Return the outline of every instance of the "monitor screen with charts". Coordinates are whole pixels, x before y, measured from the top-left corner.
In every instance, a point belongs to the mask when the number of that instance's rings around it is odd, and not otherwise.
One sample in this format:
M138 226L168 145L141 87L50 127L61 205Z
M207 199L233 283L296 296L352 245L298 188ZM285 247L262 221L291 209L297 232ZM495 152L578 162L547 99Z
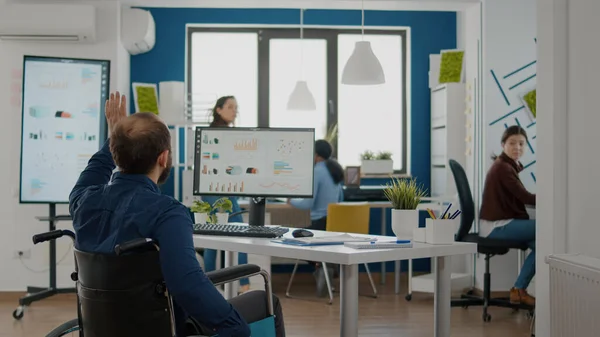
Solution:
M194 195L203 195L309 198L313 196L314 138L314 129L282 128L213 128L197 127L195 136Z
M110 60L84 60L80 59L25 56L23 68L22 119L20 177L20 203L68 203L69 194L92 155L99 150L106 137L106 123L104 113L104 106L109 87Z

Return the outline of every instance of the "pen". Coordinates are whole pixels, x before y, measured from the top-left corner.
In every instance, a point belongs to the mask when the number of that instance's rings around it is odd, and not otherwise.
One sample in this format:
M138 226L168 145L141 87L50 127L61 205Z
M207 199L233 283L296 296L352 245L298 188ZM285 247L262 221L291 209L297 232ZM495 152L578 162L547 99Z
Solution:
M448 212L452 205L452 203L449 203L448 207L446 209L443 214L442 213L441 219L444 219L445 216L447 212Z
M427 211L432 219L436 219L435 215L431 209L427 208Z
M462 211L458 210L452 215L451 219L455 219L457 216L461 214L461 212Z

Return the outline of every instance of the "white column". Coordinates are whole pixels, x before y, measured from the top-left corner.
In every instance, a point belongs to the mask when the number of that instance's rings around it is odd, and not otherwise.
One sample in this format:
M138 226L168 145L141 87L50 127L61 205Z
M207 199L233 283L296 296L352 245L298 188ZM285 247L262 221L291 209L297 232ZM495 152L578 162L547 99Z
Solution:
M545 256L554 253L566 252L567 192L567 98L568 37L567 14L568 0L545 0L537 2L537 37L538 55L537 74L538 78L537 87L537 110L541 112L537 124L537 164L539 168L537 183L538 188L536 216L537 220L536 293L537 302L536 309L536 336L550 336L549 269L545 262Z

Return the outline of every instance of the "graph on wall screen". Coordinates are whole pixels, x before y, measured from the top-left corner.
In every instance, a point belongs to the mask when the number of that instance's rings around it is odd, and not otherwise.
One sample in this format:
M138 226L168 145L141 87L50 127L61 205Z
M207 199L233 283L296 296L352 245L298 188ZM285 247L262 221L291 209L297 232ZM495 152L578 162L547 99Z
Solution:
M104 105L108 92L110 62L101 60L86 60L25 56L23 71L23 83L20 188L20 203L67 203L70 192L91 157L100 147L105 140L106 124L104 114Z

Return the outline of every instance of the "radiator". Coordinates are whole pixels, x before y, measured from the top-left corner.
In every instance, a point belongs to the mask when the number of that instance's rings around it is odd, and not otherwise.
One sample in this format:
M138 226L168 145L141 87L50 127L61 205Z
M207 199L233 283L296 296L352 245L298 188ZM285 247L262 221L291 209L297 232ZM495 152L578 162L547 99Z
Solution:
M590 257L578 254L563 254L561 255L551 255L545 259L550 268L550 307L551 337L591 337L600 335L600 259Z

